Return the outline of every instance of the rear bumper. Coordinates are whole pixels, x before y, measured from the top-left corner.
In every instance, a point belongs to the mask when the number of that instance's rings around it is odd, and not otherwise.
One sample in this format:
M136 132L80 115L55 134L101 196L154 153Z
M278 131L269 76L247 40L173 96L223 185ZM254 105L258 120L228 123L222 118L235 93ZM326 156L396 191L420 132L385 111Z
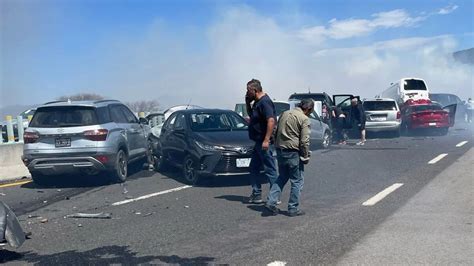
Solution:
M88 171L102 171L110 169L113 169L116 155L114 154L97 154L92 156L64 156L58 157L48 156L44 156L37 158L30 156L22 156L22 159L30 172L38 172L45 175L55 175ZM100 157L108 159L105 162L103 159L99 160Z
M421 123L412 123L410 126L411 129L415 129L430 128L446 128L450 127L450 126L449 122L425 122Z
M367 131L375 132L388 131L395 131L400 129L400 122L378 122L366 121L366 123L365 127Z

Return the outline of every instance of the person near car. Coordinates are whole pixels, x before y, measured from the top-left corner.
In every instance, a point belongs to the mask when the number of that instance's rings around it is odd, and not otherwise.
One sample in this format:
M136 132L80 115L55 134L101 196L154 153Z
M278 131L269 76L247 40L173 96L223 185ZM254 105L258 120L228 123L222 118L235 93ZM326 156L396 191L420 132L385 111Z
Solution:
M274 215L278 214L279 210L276 206L285 185L289 180L291 185L290 196L288 204L288 213L290 217L304 215L304 211L300 209L300 196L304 181L304 164L308 164L310 157L310 123L309 116L313 111L314 107L314 103L312 99L303 99L297 108L290 110L284 112L279 119L276 136L276 145L279 175L277 181L271 187L265 206Z
M339 107L335 107L333 111L333 122L334 134L334 140L340 145L345 145L346 143L347 135L344 128L344 122L346 118L346 116Z
M364 145L366 141L366 132L365 128L366 118L365 111L362 105L355 96L354 98L351 99L351 113L354 125L355 124L357 124L358 129L360 132L361 137L360 141L355 144L357 145Z
M263 203L262 197L261 170L263 169L265 175L271 187L277 179L277 174L275 152L275 148L273 142L273 137L276 121L276 111L273 102L269 96L264 92L260 80L252 79L247 84L247 90L245 98L247 111L250 117L249 127L249 138L255 142L250 164L250 171L252 192L248 203Z
M466 104L467 106L466 110L467 118L467 122L470 123L472 122L472 120L474 109L474 100L471 98L469 98Z

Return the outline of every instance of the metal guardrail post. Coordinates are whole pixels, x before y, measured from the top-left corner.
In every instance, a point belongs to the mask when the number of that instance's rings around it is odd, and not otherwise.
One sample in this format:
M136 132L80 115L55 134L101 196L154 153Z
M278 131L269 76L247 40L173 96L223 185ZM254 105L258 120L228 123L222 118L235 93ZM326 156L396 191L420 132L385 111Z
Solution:
M23 142L24 140L24 123L22 115L17 117L18 136L18 140L19 142Z
M14 134L12 122L12 116L6 116L7 128L7 129L8 142L13 142L15 141L14 136Z

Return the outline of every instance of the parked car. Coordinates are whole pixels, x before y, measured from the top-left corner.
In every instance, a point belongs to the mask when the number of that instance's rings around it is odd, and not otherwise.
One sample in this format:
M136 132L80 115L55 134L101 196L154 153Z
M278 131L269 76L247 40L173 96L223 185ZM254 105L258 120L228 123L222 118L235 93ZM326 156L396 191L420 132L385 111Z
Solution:
M330 147L332 137L332 133L330 128L328 124L324 123L319 115L314 110L309 117L311 125L311 129L310 142L312 148L319 147L326 149ZM274 101L277 117L279 118L283 112L292 109L296 108L300 101L301 100L290 100L288 101Z
M66 102L62 101L49 103L38 107L28 129L26 129L24 136L24 154L22 158L24 163L28 168L35 183L46 183L50 176L76 172L93 175L103 171L108 171L116 182L125 182L128 172L128 164L135 161L142 160L152 164L153 162L152 145L150 137L150 129L145 118L139 120L128 107L118 101L112 100L99 100L101 101Z
M319 101L326 105L327 106L332 109L335 105L332 98L328 94L324 92L320 93L314 93L308 92L310 93L295 93L291 95L290 94L289 100L293 100L312 99L315 101Z
M207 109L191 109L176 111L168 118L163 126L160 139L160 148L157 152L156 169L162 170L166 165L171 164L181 168L185 182L192 184L196 184L202 176L218 176L241 175L249 173L249 165L254 143L248 137L248 122L235 112L229 110Z
M36 111L36 108L31 108L33 109L28 109L24 111L17 116L16 117L12 117L12 123L14 138L17 142L19 138L18 133L18 122L17 120L18 116L22 116L22 124L23 128L27 128L29 124L29 116L33 116L35 111ZM5 120L1 125L2 137L4 142L8 142L7 124Z
M377 98L375 99L369 99L363 101L363 105L366 115L366 130L369 132L387 132L391 133L395 137L399 137L400 135L401 113L398 105L396 101L392 99L384 98Z
M407 133L417 129L434 129L439 131L443 135L447 134L450 126L451 128L454 124L454 120L456 111L454 104L454 109L448 110L443 109L442 106L436 103L428 103L422 104L411 105L404 108L402 112L402 122L401 127L404 132Z
M431 93L430 92L429 97L431 101L439 103L442 106L447 106L455 104L457 106L456 109L456 114L455 118L458 120L465 120L466 118L467 106L466 102L461 100L457 95L446 93Z

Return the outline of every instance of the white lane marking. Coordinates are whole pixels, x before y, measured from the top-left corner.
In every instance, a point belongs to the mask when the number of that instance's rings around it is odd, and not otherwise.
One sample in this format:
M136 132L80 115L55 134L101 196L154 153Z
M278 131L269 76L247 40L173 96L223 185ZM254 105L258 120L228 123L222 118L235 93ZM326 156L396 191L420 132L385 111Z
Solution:
M430 164L434 164L436 163L448 155L447 153L442 153L444 154L441 154L436 157L427 163Z
M288 263L287 262L281 261L277 261L267 264L267 266L284 266Z
M403 183L396 183L394 184L380 192L362 204L364 206L372 206L379 202L380 201L388 195L393 192L400 187L404 185Z
M461 147L467 143L469 142L467 141L464 141L460 142L460 143L455 146L457 147Z
M163 191L150 194L142 196L135 198L117 202L113 203L112 206L117 206L129 203L138 201L165 194L172 192L183 190L189 188L193 187L191 186L187 185L185 186L179 187Z

